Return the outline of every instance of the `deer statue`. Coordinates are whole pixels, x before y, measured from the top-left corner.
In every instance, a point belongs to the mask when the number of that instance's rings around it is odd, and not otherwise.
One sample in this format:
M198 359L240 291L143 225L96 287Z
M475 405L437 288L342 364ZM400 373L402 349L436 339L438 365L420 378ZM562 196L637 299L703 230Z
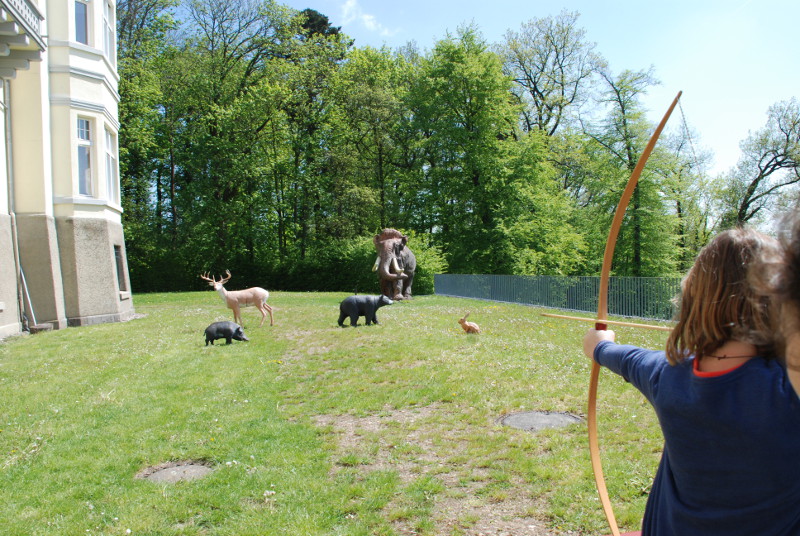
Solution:
M247 289L234 291L227 291L223 286L231 277L230 271L226 270L227 275L226 279L221 277L219 281L208 277L208 273L199 276L200 278L208 282L218 293L229 309L233 309L235 322L242 325L240 307L251 306L255 305L262 315L262 319L259 327L263 326L267 313L270 315L270 326L274 325L272 309L266 302L269 296L269 292L263 288L257 287L252 287Z
M458 321L466 333L480 333L481 331L480 327L476 323L467 321L466 320L470 313L467 313L464 317L458 320Z

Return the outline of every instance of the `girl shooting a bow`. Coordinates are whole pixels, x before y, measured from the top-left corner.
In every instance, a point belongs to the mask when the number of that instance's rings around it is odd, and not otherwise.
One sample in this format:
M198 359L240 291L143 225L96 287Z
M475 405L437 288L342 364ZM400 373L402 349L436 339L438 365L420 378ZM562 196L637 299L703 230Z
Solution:
M784 342L800 336L800 287L795 280L800 272L800 220L796 215L791 238L782 246L775 240L753 230L737 229L721 233L702 250L682 283L677 322L663 352L616 344L614 332L592 329L584 336L584 352L591 359L631 382L654 405L666 443L648 500L642 526L642 536L753 536L797 536L800 532L800 466L795 457L800 450L800 397L790 381L783 358L791 353ZM793 323L774 315L777 293L785 298L781 311L794 311ZM759 266L754 272L767 278L756 284L748 278L748 268ZM777 338L778 327L791 332Z

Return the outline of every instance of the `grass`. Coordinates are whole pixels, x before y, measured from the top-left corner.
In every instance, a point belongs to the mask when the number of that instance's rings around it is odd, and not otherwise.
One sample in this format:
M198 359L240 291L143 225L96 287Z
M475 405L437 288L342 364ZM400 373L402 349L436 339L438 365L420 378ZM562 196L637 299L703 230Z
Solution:
M501 416L526 409L584 414L590 365L580 349L586 324L542 317L538 308L425 295L378 310L379 326L341 329L336 324L341 293L272 293L276 326L259 328L257 310L244 309L245 331L251 342L204 346L203 330L210 322L233 318L213 292L135 295L136 320L10 338L0 344L0 490L0 524L9 535L95 534L200 535L332 535L467 534L487 513L512 503L525 506L497 521L511 522L516 514L542 520L553 532L568 531L587 535L608 533L591 474L584 423L533 434L497 424ZM661 436L651 408L633 388L607 372L602 376L598 414L605 473L618 521L624 530L637 529L661 447ZM136 478L138 472L164 462L195 459L216 467L210 477L167 485ZM650 347L663 347L665 333L619 328L619 341ZM468 311L484 333L466 336L456 321ZM464 504L479 505L483 510L455 508Z

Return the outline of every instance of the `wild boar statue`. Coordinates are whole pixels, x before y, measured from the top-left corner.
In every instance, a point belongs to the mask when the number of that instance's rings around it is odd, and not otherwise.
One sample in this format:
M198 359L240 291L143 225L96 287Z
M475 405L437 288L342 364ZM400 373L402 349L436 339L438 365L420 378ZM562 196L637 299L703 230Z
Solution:
M385 305L390 305L394 302L385 295L355 295L345 298L340 304L340 313L338 321L338 325L343 327L345 318L349 317L351 326L356 327L359 316L364 316L366 325L373 323L378 324L376 313L377 309Z
M213 346L215 340L224 338L226 340L226 344L231 344L233 339L240 341L247 341L249 340L245 335L241 326L231 321L214 322L205 329L205 341L206 347L210 342Z

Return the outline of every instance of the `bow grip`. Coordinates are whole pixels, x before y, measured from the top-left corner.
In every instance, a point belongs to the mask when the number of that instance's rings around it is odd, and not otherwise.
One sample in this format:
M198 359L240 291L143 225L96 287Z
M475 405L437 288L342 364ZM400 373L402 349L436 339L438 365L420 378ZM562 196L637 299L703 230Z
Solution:
M595 325L595 329L598 330L606 331L608 328L607 324L603 322L596 322Z

